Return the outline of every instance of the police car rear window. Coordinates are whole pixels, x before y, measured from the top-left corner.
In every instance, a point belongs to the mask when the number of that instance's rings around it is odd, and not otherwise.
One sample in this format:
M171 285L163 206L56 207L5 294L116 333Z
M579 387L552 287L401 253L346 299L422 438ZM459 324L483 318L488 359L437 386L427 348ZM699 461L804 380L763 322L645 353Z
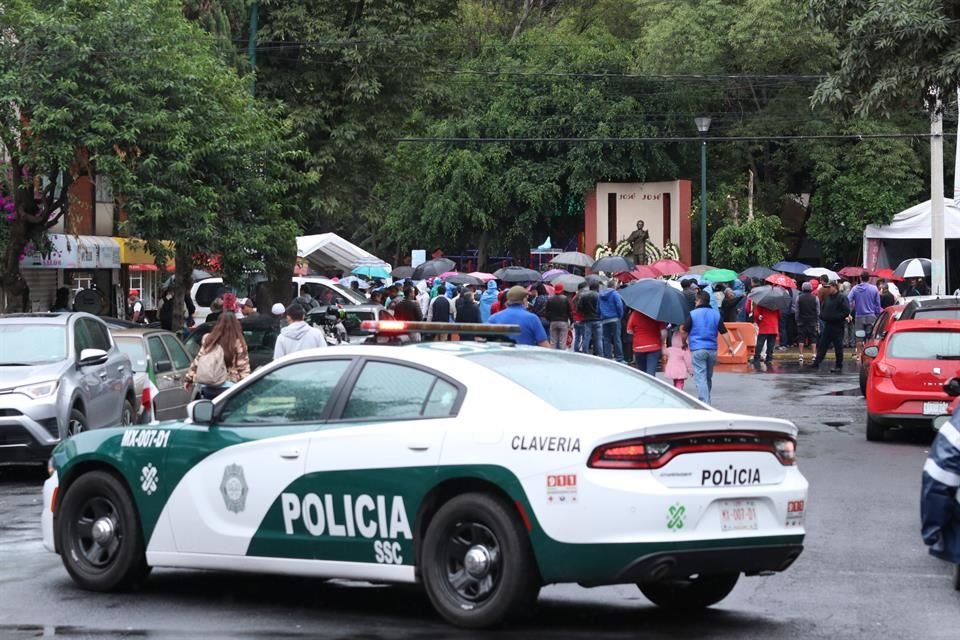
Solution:
M681 393L655 381L645 374L627 366L596 358L592 358L558 351L519 349L499 352L470 354L463 357L492 370L518 384L559 410L566 411L642 408L659 408L698 409L703 408Z

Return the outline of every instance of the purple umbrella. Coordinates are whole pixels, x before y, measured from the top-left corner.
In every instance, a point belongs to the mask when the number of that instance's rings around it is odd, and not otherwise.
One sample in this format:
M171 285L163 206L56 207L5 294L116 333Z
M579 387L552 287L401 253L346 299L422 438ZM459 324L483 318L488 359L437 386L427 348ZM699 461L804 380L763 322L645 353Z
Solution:
M546 282L551 282L553 279L562 275L568 274L568 271L561 269L552 269L547 271L542 274L542 280Z

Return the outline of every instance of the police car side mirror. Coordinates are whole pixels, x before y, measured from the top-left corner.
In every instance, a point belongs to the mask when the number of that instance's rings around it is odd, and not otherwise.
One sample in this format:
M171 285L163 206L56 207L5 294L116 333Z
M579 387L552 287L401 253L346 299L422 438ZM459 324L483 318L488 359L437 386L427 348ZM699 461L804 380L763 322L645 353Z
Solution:
M212 424L214 412L214 404L209 400L201 399L190 402L188 406L188 415L192 424L201 425L208 425Z
M879 350L878 346L870 346L865 348L863 353L868 357L873 358L877 357Z
M863 330L857 330L855 333L856 338L863 339L866 337L866 332Z
M953 378L942 386L945 393L952 397L960 396L960 378Z

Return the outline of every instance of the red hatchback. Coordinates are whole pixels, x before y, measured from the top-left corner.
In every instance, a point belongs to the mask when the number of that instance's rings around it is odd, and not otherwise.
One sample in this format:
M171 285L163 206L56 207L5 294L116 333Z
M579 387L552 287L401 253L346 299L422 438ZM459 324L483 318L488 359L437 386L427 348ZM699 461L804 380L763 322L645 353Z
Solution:
M866 396L867 410L866 438L871 441L882 440L887 428L898 426L922 426L931 428L936 417L947 414L951 399L942 388L950 379L960 375L960 320L931 320L898 320L888 327L886 338L877 345L867 347L869 357L873 358L869 372Z

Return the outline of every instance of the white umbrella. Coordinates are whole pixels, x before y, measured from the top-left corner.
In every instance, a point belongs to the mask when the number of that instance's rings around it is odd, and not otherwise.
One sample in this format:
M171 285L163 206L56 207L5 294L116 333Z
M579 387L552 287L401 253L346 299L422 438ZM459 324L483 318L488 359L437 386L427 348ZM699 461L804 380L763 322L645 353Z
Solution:
M815 278L819 278L820 276L825 275L832 281L836 281L840 279L839 275L832 270L821 267L812 267L803 271L803 275L809 276Z
M931 273L931 260L924 258L907 259L900 263L894 271L895 274L904 278L917 278L930 277Z

